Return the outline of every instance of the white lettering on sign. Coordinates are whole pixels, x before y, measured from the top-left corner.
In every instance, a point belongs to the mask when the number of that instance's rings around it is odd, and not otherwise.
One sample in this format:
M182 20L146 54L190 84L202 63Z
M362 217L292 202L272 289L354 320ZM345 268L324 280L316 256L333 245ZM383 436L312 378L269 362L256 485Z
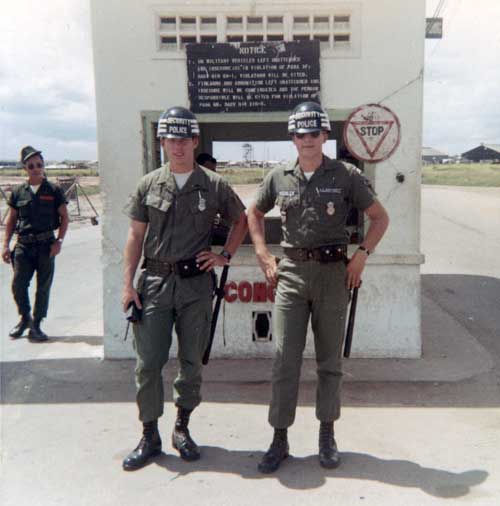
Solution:
M264 46L260 46L256 47L240 47L239 49L239 53L242 54L265 54L266 50Z

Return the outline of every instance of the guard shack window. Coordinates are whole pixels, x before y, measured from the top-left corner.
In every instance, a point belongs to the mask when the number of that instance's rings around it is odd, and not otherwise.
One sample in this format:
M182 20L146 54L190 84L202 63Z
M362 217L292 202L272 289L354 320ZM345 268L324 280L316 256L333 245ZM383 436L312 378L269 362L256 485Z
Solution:
M285 128L288 113L283 112L280 117L268 122L248 121L242 116L241 121L233 122L225 121L224 115L199 115L200 129L200 145L196 153L207 152L218 158L217 172L239 191L240 186L248 191L249 185L255 186L255 191L265 175L275 167L286 165L290 159L295 157L295 152ZM142 112L143 138L143 164L145 173L152 171L161 166L162 158L160 143L156 136L157 121L162 111ZM343 121L331 121L331 133L329 138L337 141L332 146L333 151L325 149L327 155L353 164L364 170L363 163L352 158L343 143ZM348 219L348 229L350 236L350 242L356 244L362 242L364 232L363 213L352 209ZM270 245L279 243L281 231L279 214L271 212L266 224L266 236ZM287 160L272 145L278 143L291 143L286 152L289 156ZM219 149L220 144L235 144L226 156L227 150ZM373 174L367 173L367 177L373 181ZM264 148L258 145L266 144Z
M360 57L361 9L356 3L347 8L342 3L342 10L334 5L326 12L311 13L302 8L300 12L288 12L284 14L272 13L257 15L251 15L243 12L231 14L204 12L190 16L183 15L182 8L177 12L172 8L171 12L156 12L156 38L157 57L171 58L184 57L186 44L191 42L200 43L226 42L233 43L245 42L319 40L322 57Z

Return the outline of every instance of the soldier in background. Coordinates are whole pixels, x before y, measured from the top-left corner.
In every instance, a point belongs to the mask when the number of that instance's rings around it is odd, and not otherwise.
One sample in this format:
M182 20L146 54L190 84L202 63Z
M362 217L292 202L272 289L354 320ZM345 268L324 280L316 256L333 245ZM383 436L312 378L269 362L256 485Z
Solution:
M57 185L47 180L42 152L30 146L25 146L21 151L20 158L29 180L14 188L8 200L9 212L6 223L2 256L4 262L9 263L13 260L14 273L12 289L21 319L9 334L12 339L20 338L28 328L29 330L28 339L33 342L43 342L49 338L41 329L41 320L47 316L50 291L54 275L55 257L60 253L69 222L66 199L63 190ZM35 272L37 285L32 319L28 288ZM15 231L18 235L14 251L10 251L10 241Z
M200 165L206 168L215 172L216 172L217 165L217 161L214 157L207 153L201 153L196 157L196 162Z
M244 206L232 188L215 173L196 164L194 160L194 152L199 142L199 127L196 117L184 107L174 107L167 110L159 119L158 134L168 164L142 177L125 210L131 220L124 255L124 282L122 302L125 311L133 301L142 312L142 319L134 324L134 346L137 356L136 371L137 401L140 419L143 424L143 436L138 446L123 461L124 470L133 470L143 467L151 457L160 453L162 445L156 421L163 414L164 402L162 370L168 359L174 324L178 339L179 373L173 384L173 398L178 411L172 436L172 444L184 460L191 461L201 458L199 448L190 436L188 425L191 413L201 402L202 358L208 342L212 311L213 279L210 272L214 267L227 265L245 236L247 228ZM217 212L233 226L222 250L218 253L211 251L211 227ZM135 288L134 277L142 254L144 258L143 269Z
M296 107L289 118L288 129L298 153L298 160L284 168L276 168L266 176L248 213L249 230L254 244L258 261L267 281L277 286L273 316L273 332L277 348L272 377L272 398L269 410L269 423L274 429L273 442L259 465L259 470L265 474L276 471L289 452L287 429L294 423L303 353L309 319L314 334L318 381L317 387L316 416L319 421L319 462L323 467L332 468L339 466L340 460L334 436L334 421L340 417L341 353L345 327L345 318L350 289L359 286L367 258L383 236L388 225L387 212L376 199L369 183L357 168L349 164L330 159L322 154L322 146L327 141L330 124L327 114L318 103L306 102ZM363 210L371 222L363 242L346 265L348 235L345 222L351 207ZM276 259L267 248L264 232L264 215L276 205L280 207L281 214L283 255L278 266Z

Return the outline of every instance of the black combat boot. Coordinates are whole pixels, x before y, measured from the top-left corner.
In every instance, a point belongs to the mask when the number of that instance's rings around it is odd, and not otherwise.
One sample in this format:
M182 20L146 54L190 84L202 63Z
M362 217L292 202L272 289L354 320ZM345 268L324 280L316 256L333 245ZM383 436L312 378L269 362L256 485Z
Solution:
M273 440L268 450L264 455L258 466L258 470L262 473L268 474L274 472L279 468L281 463L289 454L289 446L287 438L287 429L281 429L275 428Z
M192 411L178 406L178 411L172 436L172 444L173 448L179 451L181 458L187 461L194 461L200 459L200 451L198 447L191 437L189 431L188 426L190 415Z
M334 437L333 422L320 422L319 439L319 460L322 467L331 469L340 466L340 457Z
M154 421L143 423L143 436L138 445L124 460L122 465L124 470L130 471L139 469L143 467L151 457L161 454L162 444L157 425L157 420Z
M48 336L40 329L41 319L38 319L38 318L33 320L29 330L28 339L32 342L44 342L48 340Z
M9 332L9 336L13 339L16 339L21 337L25 331L27 329L32 325L32 321L31 317L28 313L27 315L22 315L21 319L20 320L14 328Z

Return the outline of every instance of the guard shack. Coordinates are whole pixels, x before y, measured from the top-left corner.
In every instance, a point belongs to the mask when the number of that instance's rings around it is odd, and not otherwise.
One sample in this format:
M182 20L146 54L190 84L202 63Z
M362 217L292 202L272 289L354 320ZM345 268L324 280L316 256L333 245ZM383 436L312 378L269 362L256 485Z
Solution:
M96 89L99 161L105 198L103 219L104 345L106 359L133 357L131 341L123 342L125 323L120 303L123 251L129 222L122 209L140 177L159 166L159 145L155 137L157 118L168 106L181 105L194 109L201 126L201 150L211 152L213 141L258 141L287 140L287 121L292 105L286 110L278 103L287 97L296 104L307 99L317 100L328 110L338 151L345 149L343 133L346 120L363 104L379 104L390 109L400 121L399 147L385 160L374 163L367 161L358 164L369 178L391 218L389 230L374 254L369 257L359 298L352 357L387 357L418 358L421 354L421 323L420 266L424 261L420 249L420 168L425 21L425 0L406 2L387 0L382 4L368 0L344 1L315 0L306 4L297 0L212 0L168 1L152 3L135 0L101 2L92 0L91 5ZM244 244L233 259L213 350L212 357L272 357L274 350L271 327L273 295L257 265L251 244ZM201 81L205 62L200 55L206 50L215 63L224 64L229 50L240 47L275 48L279 53L304 47L313 56L299 61L299 74L289 76L288 88L271 96L274 75L267 69L259 80L255 74L259 69L246 62L247 88L222 90L223 83ZM351 249L362 239L365 224L357 217L351 218ZM272 216L266 226L273 249L279 254L278 238ZM305 354L313 354L312 342L309 338Z

